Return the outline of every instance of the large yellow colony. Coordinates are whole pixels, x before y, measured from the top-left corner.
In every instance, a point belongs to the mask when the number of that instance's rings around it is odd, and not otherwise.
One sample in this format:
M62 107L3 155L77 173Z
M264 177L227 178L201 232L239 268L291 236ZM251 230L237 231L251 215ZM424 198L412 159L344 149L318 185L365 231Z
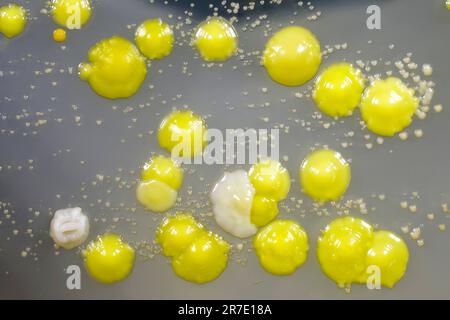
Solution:
M320 149L309 154L302 162L299 172L300 184L306 194L315 200L321 202L337 200L345 193L350 183L351 177L351 171L350 166L347 162L338 152L327 149Z
M338 63L330 66L318 77L315 83L313 94L313 98L318 108L327 115L333 117L342 117L352 115L353 111L359 104L361 99L361 95L364 89L364 79L359 69L354 68L351 64L345 63Z
M95 241L91 242L83 252L85 265L87 271L89 275L98 281L107 284L111 284L123 280L128 277L133 268L135 259L135 251L131 246L122 240L120 236L108 233L101 236L99 236Z
M145 59L133 43L126 39L118 36L113 37L101 40L94 47L90 49L88 56L89 62L84 62L79 65L79 75L82 80L86 80L97 94L110 99L125 98L129 97L137 92L145 78L147 73L147 68Z
M161 245L164 255L172 258L172 265L173 269L178 276L184 280L201 284L214 280L225 270L228 260L229 245L218 235L208 231L189 214L183 213L178 213L177 215L166 217L160 225L156 234L156 240Z
M149 19L140 24L135 33L135 41L140 51L149 59L160 59L170 54L173 47L174 37L172 29L168 24L159 19Z
M298 86L303 84L312 79L317 72L321 62L321 51L319 42L315 36L307 29L297 26L290 26L282 29L273 35L269 40L266 45L262 60L262 62L270 77L275 81L283 85L290 86Z
M370 276L377 276L381 285L391 288L401 279L406 271L409 257L409 251L404 241L399 237L393 233L385 230L379 231L374 231L372 226L363 220L352 217L339 218L330 223L323 231L317 242L317 254L319 262L324 273L331 279L336 282L339 287L346 287L354 283L366 283L372 280ZM376 284L377 279L373 279Z
M260 262L264 269L269 272L278 275L287 275L292 273L306 261L308 249L308 238L306 232L297 222L289 220L275 220L260 230L255 237L253 241L253 245Z
M194 34L193 42L201 56L206 61L225 61L236 53L238 48L238 36L236 31L230 22L220 17L211 17L199 24Z
M183 170L171 157L156 156L146 163L141 173L141 178L136 190L136 194L137 200L149 210L155 212L163 212L173 207L177 199L178 191L181 187L183 179Z
M198 115L189 110L184 111L173 111L163 119L158 130L158 139L160 146L170 152L173 158L180 157L189 158L201 155L206 145L206 134L207 126L203 119Z
M12 38L17 36L23 32L27 23L27 14L24 8L16 4L10 4L0 7L0 33L1 33L8 38Z
M378 134L386 136L392 136L405 128L411 124L412 118L418 107L419 101L414 95L414 90L409 88L399 79L394 77L391 77L384 80L375 80L366 90L363 95L360 108L362 117L366 123L368 129Z
M56 23L69 29L79 29L83 26L88 22L92 15L92 5L90 0L51 0L51 12L53 16L53 19Z

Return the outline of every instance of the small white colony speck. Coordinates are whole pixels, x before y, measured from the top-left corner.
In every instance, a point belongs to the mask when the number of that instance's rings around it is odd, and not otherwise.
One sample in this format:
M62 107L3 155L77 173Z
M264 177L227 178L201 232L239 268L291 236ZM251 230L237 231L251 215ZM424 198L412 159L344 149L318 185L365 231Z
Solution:
M255 191L251 183L247 174L244 170L238 170L233 172L226 172L221 179L217 182L212 191L210 196L213 206L214 217L219 226L234 236L241 238L245 238L254 235L258 229L251 221L251 208Z
M72 208L61 209L56 211L50 225L50 235L57 245L66 249L72 249L82 244L87 239L89 232L89 221L87 216L82 212L81 208L78 207Z

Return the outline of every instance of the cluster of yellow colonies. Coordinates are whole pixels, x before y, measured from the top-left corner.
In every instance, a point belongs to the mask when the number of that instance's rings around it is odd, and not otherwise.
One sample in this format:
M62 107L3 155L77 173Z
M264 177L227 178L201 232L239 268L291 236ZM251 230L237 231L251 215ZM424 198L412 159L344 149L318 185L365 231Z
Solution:
M332 117L343 117L352 115L355 108L359 106L362 117L366 124L368 129L377 134L385 136L391 136L400 132L412 123L412 118L418 107L418 100L414 95L414 90L407 87L400 79L393 77L373 81L368 88L364 87L364 78L360 70L347 63L338 63L332 65L325 69L321 75L315 81L313 93L313 98L317 107L325 114Z
M317 254L319 262L324 273L331 279L336 282L338 286L343 287L356 283L367 283L369 276L376 274L379 278L380 284L390 288L394 286L403 276L407 268L409 257L408 248L402 239L395 234L391 232L383 230L379 231L374 231L372 226L363 220L352 217L337 218L325 228L318 240L317 245Z
M139 202L145 206L149 210L155 212L163 212L168 210L175 204L177 197L177 192L181 187L183 179L183 170L172 158L163 156L155 156L150 159L150 161L145 164L141 172L141 180L138 185L136 191L136 196Z
M178 215L166 217L157 230L156 240L161 245L164 255L172 258L172 265L173 269L178 276L187 281L198 283L204 283L209 282L215 279L225 270L228 259L229 245L218 235L208 231L189 214L183 213L176 214Z
M364 92L364 78L360 70L355 68L350 63L335 63L324 70L317 78L314 83L313 98L317 107L325 114L332 117L343 117L352 115L355 108L360 106L363 120L367 123L368 129L380 135L391 136L401 131L409 125L418 106L418 100L414 95L414 91L406 86L400 79L392 77L382 80L375 80ZM286 86L299 86L310 80L316 75L321 63L321 54L320 45L316 37L307 29L296 26L284 28L274 34L267 42L262 61L270 77L275 81Z
M147 65L144 57L151 59L161 59L169 55L173 49L174 35L171 26L159 19L148 19L138 26L135 33L135 40L137 47L127 39L117 36L102 40L89 51L89 63L81 63L79 67L79 75L82 80L86 80L97 94L110 99L126 98L135 94L145 79L147 72ZM231 24L223 18L214 17L200 23L194 34L193 43L204 60L209 61L224 61L236 53L238 44L237 33Z
M356 107L360 106L362 118L367 124L367 128L375 133L386 136L392 136L409 126L419 103L412 89L408 88L400 79L392 77L385 79L376 80L364 91L364 78L360 70L347 63L337 63L328 67L317 78L314 85L313 98L319 110L331 117L339 117L350 116ZM160 59L170 54L173 48L174 36L172 28L160 19L148 19L138 26L135 33L137 48L129 40L116 36L100 41L89 52L89 63L81 63L79 67L79 75L81 79L86 80L97 94L110 99L127 98L136 93L145 79L147 72L147 66L144 56L150 59ZM311 80L318 71L322 60L320 44L315 35L303 27L291 26L282 29L274 34L267 43L262 58L262 63L273 80L285 86L299 86ZM192 42L203 59L207 61L224 61L236 54L238 47L238 35L231 23L220 17L212 17L200 23L194 31ZM88 22L92 15L92 5L90 0L51 0L51 12L56 23L69 29L79 29ZM16 36L22 32L26 24L26 11L15 3L0 8L0 32L10 38ZM53 35L55 41L62 42L66 39L65 29L56 29Z
M206 130L206 125L202 118L188 109L187 111L175 111L166 116L161 123L158 132L158 139L160 146L171 153L171 157L166 157L161 155L152 157L144 166L141 172L141 176L136 191L137 200L150 211L157 212L164 212L173 207L177 199L178 191L181 187L183 179L183 170L175 159L179 157L185 157L189 158L201 154L206 144L204 137Z
M340 287L347 287L354 283L372 283L371 275L378 278L373 280L377 284L391 288L403 277L406 271L409 258L408 248L403 240L395 234L387 230L374 231L372 226L363 220L349 216L343 218L339 218L331 222L323 231L317 242L317 256L323 272ZM254 247L261 263L265 270L277 275L284 275L291 274L306 261L308 248L308 240L307 235L301 226L296 222L288 220L277 220L260 230L253 240Z
M399 237L386 231L373 232L370 226L361 220L353 218L346 218L342 220L338 219L327 227L318 242L318 257L325 274L342 286L348 285L354 282L362 283L368 279L367 268L373 265L380 267L382 285L392 287L403 275L406 269L408 254L407 247ZM252 224L261 228L253 239L253 246L262 266L266 271L278 275L285 275L293 273L306 261L309 247L307 234L299 223L289 220L275 220L278 214L278 202L285 199L290 189L290 179L288 171L275 160L263 160L252 166L248 173L248 178L255 191L251 206L250 219ZM208 232L188 214L179 214L164 220L157 232L157 240L161 245L166 256L172 257L172 265L175 273L185 280L201 283L208 282L218 277L223 271L226 265L229 246L218 236ZM326 149L318 149L306 156L299 169L299 180L304 192L313 199L320 202L337 200L346 192L351 180L350 166L337 151ZM182 183L182 170L171 157L155 156L144 167L141 174L141 181L137 189L137 199L151 211L160 212L165 211L175 203L176 193ZM202 139L206 126L202 118L190 111L174 111L164 118L157 133L160 145L175 156L184 156L191 157L202 152L206 142ZM187 148L187 155L173 149L187 140L190 146L197 136L199 149ZM367 248L357 253L352 246L356 243L353 238L346 239L346 232L358 234L354 237L362 239L361 247ZM365 238L359 236L358 225L368 226L369 232ZM347 265L341 268L339 263L347 261L346 252L354 254L357 258L349 256ZM178 138L174 139L174 133L179 133Z
M368 129L380 135L391 136L409 126L419 103L412 90L399 79L393 77L375 80L366 88L363 73L348 63L336 63L327 67L314 81L313 100L320 111L331 117L349 117L358 106ZM402 278L406 270L409 256L407 246L401 238L388 231L374 231L372 226L359 218L345 217L331 222L323 231L317 242L317 256L324 273L342 287L355 283L365 283L369 278L368 267L375 266L379 268L381 285L391 287ZM277 161L265 160L254 165L247 174L254 191L250 213L250 222L259 229L253 239L253 246L264 270L279 275L291 274L307 260L308 237L305 231L297 222L289 220L275 220L278 214L278 202L286 198L290 188L290 174ZM79 77L87 82L97 94L110 99L127 98L136 93L146 78L148 63L146 59L162 59L171 53L174 43L174 34L171 27L160 19L148 19L138 26L135 33L135 44L119 36L103 39L90 49L87 62L79 64ZM188 110L172 112L163 119L158 131L159 145L171 153L171 157L155 156L143 167L136 191L137 200L152 212L164 212L173 207L183 180L183 170L173 158L199 156L205 147L206 124L201 117ZM156 239L161 246L164 255L172 258L172 267L176 274L187 281L203 283L216 279L226 268L230 246L218 235L208 231L188 213L180 213L165 218L157 230ZM289 26L275 33L266 44L261 61L271 79L284 86L300 86L314 78L322 62L320 43L312 32L299 26ZM337 200L346 192L351 180L350 166L338 152L322 148L307 155L299 169L299 181L304 192L313 199L320 202ZM113 283L125 279L133 268L135 257L134 249L117 235L107 233L89 244L83 252L86 268L90 276L103 283ZM220 17L212 17L200 23L194 31L192 43L205 61L225 61L238 52L238 34L230 22ZM63 28L78 29L87 24L93 13L91 0L52 0L50 4L53 20ZM27 13L23 7L13 4L0 7L0 32L9 39L22 33L27 23ZM65 29L55 29L53 39L58 42L66 41Z
M274 219L278 214L278 202L285 199L290 189L290 177L288 172L279 162L272 160L264 160L253 165L249 171L249 179L255 190L255 193L251 207L251 222L258 227L264 226Z
M271 273L279 275L284 275L292 273L305 262L307 256L308 246L308 239L304 230L297 222L289 220L278 220L272 221L278 216L278 202L286 198L290 188L290 177L288 172L279 162L272 160L264 160L253 165L249 172L249 179L255 191L251 208L251 222L258 227L262 227L255 236L253 240L253 244L256 253L263 268Z

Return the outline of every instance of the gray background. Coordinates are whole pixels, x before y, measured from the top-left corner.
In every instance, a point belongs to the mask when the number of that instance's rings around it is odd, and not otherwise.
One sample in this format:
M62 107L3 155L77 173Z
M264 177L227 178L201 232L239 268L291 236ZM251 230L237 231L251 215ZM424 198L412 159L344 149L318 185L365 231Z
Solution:
M146 1L103 0L95 2L95 13L88 25L80 31L69 33L65 51L51 40L51 33L55 26L49 17L40 13L45 1L23 1L33 17L24 34L13 40L0 39L0 69L5 73L0 79L0 128L5 129L0 136L0 200L10 203L14 211L10 220L1 215L0 236L0 298L151 298L250 298L285 298L289 299L334 298L350 299L450 298L450 231L440 232L436 225L450 221L439 207L449 198L450 172L448 165L450 141L448 102L450 11L446 10L440 0L401 0L379 1L382 12L382 30L371 31L366 28L366 8L375 1L312 1L322 15L317 21L306 21L310 11L298 8L295 2L286 1L280 6L267 5L260 9L239 16L240 47L246 52L262 49L266 40L261 28L243 33L241 28L246 16L256 17L267 13L275 31L291 21L311 29L324 45L348 42L349 49L336 52L323 62L321 69L332 62L341 60L400 59L409 51L417 64L430 63L434 66L433 80L437 82L434 103L443 103L443 113L430 113L425 121L415 120L411 127L424 129L424 138L418 139L412 137L405 142L392 137L370 151L365 148L364 132L360 128L358 111L353 117L340 121L327 130L322 129L319 121L313 120L314 106L308 99L297 99L294 94L300 89L279 86L270 80L254 55L248 58L254 62L246 66L236 57L219 67L205 68L189 46L176 46L168 58L153 63L143 86L136 95L126 100L112 101L96 96L88 86L73 74L35 75L34 71L46 69L45 62L55 62L55 69L74 67L86 58L88 49L100 39L116 34L131 38L134 30L125 27L152 17L163 17L171 23L186 10L192 11L193 26L211 13L206 1L197 1L194 8L189 7L189 1L150 4ZM134 188L119 188L114 179L120 176L127 186L138 177L131 171L139 167L152 152L161 152L154 136L146 132L156 129L163 116L174 106L179 107L185 105L207 117L209 127L222 129L247 127L268 128L277 123L289 124L290 131L281 135L281 155L289 155L287 166L293 179L290 195L304 200L303 210L307 214L281 212L280 216L298 220L308 232L310 239L310 253L307 262L291 276L279 277L268 274L260 266L253 252L238 254L249 261L245 267L232 261L219 279L206 285L197 285L185 282L174 275L167 260L159 255L147 262L138 261L132 274L127 280L112 286L103 286L82 274L82 290L68 291L65 286L65 268L71 264L83 265L77 251L55 253L47 229L54 209L75 205L85 208L91 217L91 239L114 226L127 240L152 242L154 230L162 216L146 212L134 202ZM368 290L363 286L355 285L351 294L346 294L322 274L315 256L315 241L321 228L336 216L320 217L310 211L311 201L301 194L297 179L297 168L302 159L315 144L333 147L352 160L352 183L345 198L352 199L362 197L376 209L365 217L368 221L399 233L402 225L421 226L425 246L420 248L405 234L410 250L410 261L407 273L394 289ZM194 210L196 215L210 211L206 198L198 193L207 192L224 171L223 166L203 166L187 168L179 208ZM418 211L415 215L400 208L399 202L407 199L403 193L419 192ZM15 118L21 109L29 110L31 123L41 118L48 119L47 124L34 130ZM239 242L226 234L210 218L205 220L207 225L233 243ZM294 117L312 122L310 131L293 122ZM97 173L110 177L96 186L90 185ZM27 159L33 159L34 170L17 170L17 165L26 165ZM268 101L271 105L263 108L247 108L252 103L259 105ZM342 149L339 143L345 140L353 143L352 148ZM372 199L371 194L386 194L386 201ZM437 218L431 222L426 219L426 212L435 212ZM186 60L191 77L180 73ZM23 259L20 252L28 246L31 253ZM355 130L355 137L346 140L344 133ZM25 233L28 228L32 228L33 238ZM74 116L81 116L80 126L74 120ZM269 123L262 122L260 117L270 117ZM268 87L268 94L261 93L261 87ZM387 49L390 43L396 44L393 50ZM36 210L42 212L38 218L33 215ZM135 108L124 114L126 106ZM36 116L34 112L44 112L45 116ZM95 120L102 120L104 125L98 126ZM62 124L52 120L62 117ZM192 196L186 191L192 185ZM201 204L197 210L194 201Z

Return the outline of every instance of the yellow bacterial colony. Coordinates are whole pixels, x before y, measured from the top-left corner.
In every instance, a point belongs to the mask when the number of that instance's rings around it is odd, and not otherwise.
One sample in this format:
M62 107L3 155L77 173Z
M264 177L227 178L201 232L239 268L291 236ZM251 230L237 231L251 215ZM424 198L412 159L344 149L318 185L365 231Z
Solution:
M380 135L387 136L392 136L406 128L412 122L412 118L418 107L419 101L414 95L414 90L409 88L399 79L394 77L391 77L384 80L375 80L367 89L363 95L360 108L362 117L366 123L368 129Z
M292 273L306 261L308 249L308 238L306 233L298 223L290 220L275 220L260 230L254 238L253 243L255 250L261 264L266 271L278 275L287 275Z
M149 210L155 212L163 212L173 207L177 199L178 191L182 185L183 175L183 171L173 159L162 156L155 156L147 163L145 165L141 173L141 180L138 184L136 191L137 200Z
M79 75L82 80L86 80L97 94L110 99L125 98L132 96L140 87L146 76L147 70L145 59L131 42L121 37L115 36L102 40L90 49L88 56L90 63L81 63L79 67Z
M206 137L205 137L207 128L205 123L202 118L189 110L187 111L175 111L166 116L161 123L158 132L158 139L160 146L170 152L173 157L182 157L189 158L195 156L201 155L206 144Z
M135 257L135 252L133 248L126 243L122 241L121 237L117 235L108 233L101 236L89 244L87 248L83 252L86 269L89 275L98 281L107 284L111 284L125 279L133 269Z
M408 248L402 239L396 235L388 231L374 231L371 225L360 219L352 217L339 218L330 223L323 231L317 242L317 254L319 262L324 273L331 279L336 282L339 287L345 287L355 283L365 283L369 280L373 270L379 270L379 279L382 286L393 287L403 276L406 271L409 257Z
M350 165L346 161L338 152L327 149L321 149L313 152L304 159L299 170L299 175L301 186L306 194L318 202L337 200L345 193L350 183L351 175Z
M369 266L375 266L379 268L380 272L380 279L381 285L391 288L402 278L406 271L409 258L409 253L408 248L404 241L394 233L384 230L374 232L373 237L372 245L367 254L366 265ZM366 275L369 276L370 273Z
M68 28L69 29L79 29L88 22L92 14L92 6L90 0L51 0L51 11L53 16L53 20L60 25Z
M135 33L135 40L139 49L147 58L154 59L160 59L170 54L173 47L174 37L172 29L168 24L159 19L150 19L143 22L137 29Z
M263 56L262 62L271 78L275 81L283 85L290 86L298 86L303 84L312 79L317 72L321 62L321 51L319 42L314 35L308 30L302 27L296 26L290 26L282 29L273 35L267 42Z
M16 4L9 4L4 6L0 7L0 32L8 38L12 38L17 36L22 33L27 23L27 14L24 8Z
M172 265L173 269L178 276L184 280L201 284L212 281L221 275L227 266L228 258L229 245L218 235L208 231L189 214L179 213L176 215L165 218L157 230L156 237L157 241L163 249L163 254L172 258Z
M65 30L61 28L59 28L54 30L52 35L55 42L64 42L66 39L67 35Z
M359 69L356 69L351 65L347 63L338 63L330 66L320 75L315 83L313 94L313 98L318 108L327 115L333 117L342 117L352 115L354 109L359 105L362 93L364 89L364 79Z
M205 21L199 24L195 32L193 42L202 58L207 61L225 61L236 53L238 46L238 38L236 30L233 27L228 21L220 17L212 17L214 18L209 18Z
M255 195L253 199L250 213L251 223L258 227L264 226L265 225L276 218L279 212L278 206L278 202L272 198L260 195Z
M278 202L285 199L290 189L290 179L288 171L278 162L270 159L261 161L252 166L249 172L249 179L255 190L255 195L253 199L251 211L251 222L258 227L263 226L275 219L278 214Z

